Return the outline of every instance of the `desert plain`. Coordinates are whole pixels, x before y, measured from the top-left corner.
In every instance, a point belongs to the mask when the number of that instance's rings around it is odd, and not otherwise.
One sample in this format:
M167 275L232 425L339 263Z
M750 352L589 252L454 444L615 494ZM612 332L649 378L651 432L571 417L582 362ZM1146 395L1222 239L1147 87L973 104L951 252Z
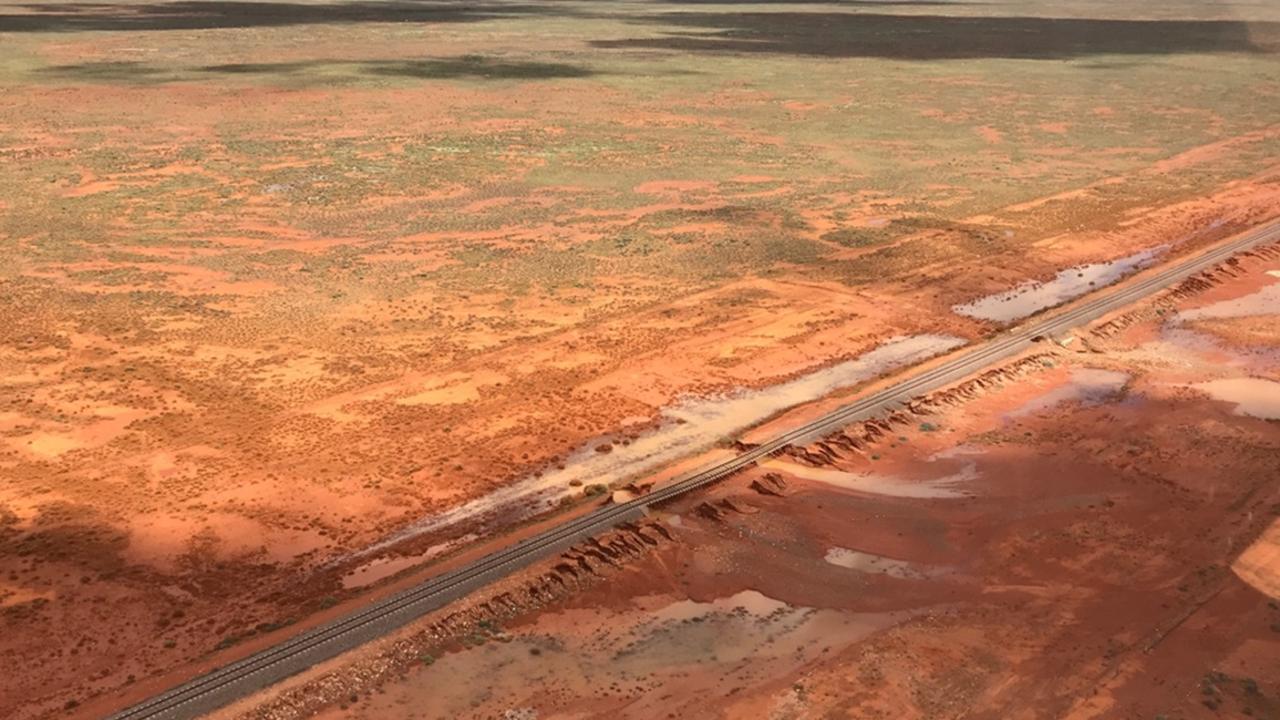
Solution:
M95 2L0 3L0 716L96 715L194 669L215 666L326 614L351 606L431 561L442 562L499 532L608 499L611 490L762 430L793 406L852 391L877 376L999 332L1029 314L1280 217L1280 7L1246 2ZM1245 614L1224 642L1275 658L1264 605L1274 556L1255 550L1250 572L1227 571L1265 530L1275 488L1275 420L1236 412L1206 384L1244 352L1241 379L1275 379L1273 313L1208 320L1227 323L1223 351L1114 336L1085 376L1127 380L1096 403L1075 398L1014 420L1016 435L996 418L1040 387L1071 387L1074 357L870 461L912 475L929 456L989 439L978 459L943 462L948 472L977 474L957 503L899 504L778 472L795 495L752 497L754 532L794 534L774 557L696 514L653 559L716 546L728 581L679 575L679 586L610 583L570 602L610 635L562 639L571 654L616 652L678 586L669 619L730 615L765 633L770 615L789 616L796 666L768 665L770 683L820 671L807 654L896 638L901 652L925 653L924 625L986 649L953 689L903 687L923 718L1006 712L1017 703L1066 716L1099 692L1100 711L1157 706L1132 669L1085 641L996 694L990 678L1044 659L1047 633L1020 635L1016 621L1135 643L1110 610L1138 572L1145 586L1169 591L1202 564ZM1183 656L1171 634L1147 660L1186 659L1169 670L1170 684L1218 671L1236 677L1229 649ZM836 534L852 517L903 533L902 546ZM833 712L870 712L854 690L815 678ZM1103 680L1036 691L1034 678L1082 677L1084 663L1111 662ZM559 696L598 713L622 696L592 696L589 673ZM1274 263L1211 292L1266 291ZM868 702L903 718L906 699L867 681ZM1086 473L1039 459L1054 448L1071 456L1097 446ZM784 558L817 554L792 596ZM519 710L480 702L459 684L457 713ZM1246 707L1246 686L1215 680L1224 707ZM1207 440L1169 429L1189 426L1236 449L1203 461ZM881 664L886 683L905 683L902 654ZM837 631L812 630L809 615L831 610ZM777 701L762 678L743 703ZM829 572L861 589L834 598ZM937 651L939 669L966 645L960 639ZM1277 673L1248 676L1273 699ZM366 700L345 711L387 716Z
M1280 244L1159 299L1032 350L962 382L919 398L908 414L854 425L744 471L706 491L663 506L638 523L591 542L395 634L217 713L216 720L497 718L1072 718L1272 718L1280 716L1280 482Z

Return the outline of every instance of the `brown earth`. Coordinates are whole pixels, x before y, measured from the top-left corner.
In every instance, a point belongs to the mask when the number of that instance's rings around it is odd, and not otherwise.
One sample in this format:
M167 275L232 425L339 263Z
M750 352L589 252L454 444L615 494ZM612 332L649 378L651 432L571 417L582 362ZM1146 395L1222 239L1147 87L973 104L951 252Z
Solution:
M587 574L554 563L401 633L220 713L219 718L718 718L1280 718L1280 595L1276 529L1280 519L1280 306L1266 300L1280 290L1280 248L1228 265L1194 293L1180 292L1126 314L1142 318L1120 330L1107 318L1063 346L1047 345L1005 366L921 400L909 423L856 426L733 477L706 493L679 501L646 521L653 544L632 543L637 552L591 561ZM561 574L562 589L547 597L528 594L539 573ZM1232 394L1233 383L1247 383L1248 393ZM485 604L495 594L509 604Z
M359 592L456 550L510 515L470 519L390 543L409 527L557 467L578 450L609 444L614 458L682 398L771 386L864 354L888 338L929 333L974 340L995 326L951 313L951 306L1080 264L1167 245L1170 258L1280 215L1275 57L1280 16L1266 5L1147 3L1118 12L1089 3L1035 4L741 8L669 3L422 4L127 2L0 4L0 665L24 669L0 677L0 716L51 717L97 696L219 662L358 601ZM523 516L602 490L589 481L517 503Z

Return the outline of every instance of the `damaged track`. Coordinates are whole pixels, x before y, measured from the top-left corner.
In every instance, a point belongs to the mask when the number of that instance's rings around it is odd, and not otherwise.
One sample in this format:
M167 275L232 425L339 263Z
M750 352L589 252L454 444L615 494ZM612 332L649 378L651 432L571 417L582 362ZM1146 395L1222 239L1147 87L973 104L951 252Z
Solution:
M995 362L1022 352L1038 338L1056 334L1091 321L1209 269L1237 253L1280 240L1280 224L1271 224L1240 236L1209 251L1112 290L1095 293L1093 297L1057 313L1019 326L937 365L863 397L801 427L746 450L732 458L689 473L665 487L625 503L607 506L548 530L346 616L206 674L112 716L113 720L193 718L272 684L398 628L516 570L561 551L596 534L638 519L646 509L715 482L794 444L802 444L824 436L854 422L885 413L898 415L913 398L956 382Z

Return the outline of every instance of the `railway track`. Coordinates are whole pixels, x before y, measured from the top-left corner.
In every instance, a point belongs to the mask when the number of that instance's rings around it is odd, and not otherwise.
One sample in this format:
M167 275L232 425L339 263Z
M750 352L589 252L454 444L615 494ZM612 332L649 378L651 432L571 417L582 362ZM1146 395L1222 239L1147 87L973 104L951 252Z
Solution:
M1138 276L1138 280L1095 293L1061 311L1035 319L958 353L954 357L841 407L808 424L785 433L733 457L693 471L670 484L629 502L608 506L562 524L340 618L210 672L110 716L111 720L173 720L197 717L387 633L516 570L603 531L642 516L646 509L711 484L792 444L803 444L852 423L901 407L906 401L964 378L993 363L1023 351L1038 337L1055 335L1088 322L1207 269L1240 252L1267 243L1280 241L1280 223L1273 223L1244 234L1192 258Z

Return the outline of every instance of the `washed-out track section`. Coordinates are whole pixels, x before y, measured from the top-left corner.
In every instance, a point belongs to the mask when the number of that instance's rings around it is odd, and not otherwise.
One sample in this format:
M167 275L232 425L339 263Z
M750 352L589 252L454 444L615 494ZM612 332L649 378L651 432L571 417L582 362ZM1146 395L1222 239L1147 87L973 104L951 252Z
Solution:
M746 450L733 457L686 474L670 484L628 502L609 505L545 531L333 621L200 676L109 717L113 720L172 720L197 717L300 672L316 664L386 634L477 589L600 532L639 518L647 509L714 483L791 445L808 443L849 424L902 408L914 397L956 382L993 363L1022 352L1038 338L1057 335L1126 306L1218 264L1237 253L1280 240L1280 223L1272 223L1237 237L1203 253L1116 288L1098 291L1079 304L1024 324L960 352L953 357L849 403L816 420Z

